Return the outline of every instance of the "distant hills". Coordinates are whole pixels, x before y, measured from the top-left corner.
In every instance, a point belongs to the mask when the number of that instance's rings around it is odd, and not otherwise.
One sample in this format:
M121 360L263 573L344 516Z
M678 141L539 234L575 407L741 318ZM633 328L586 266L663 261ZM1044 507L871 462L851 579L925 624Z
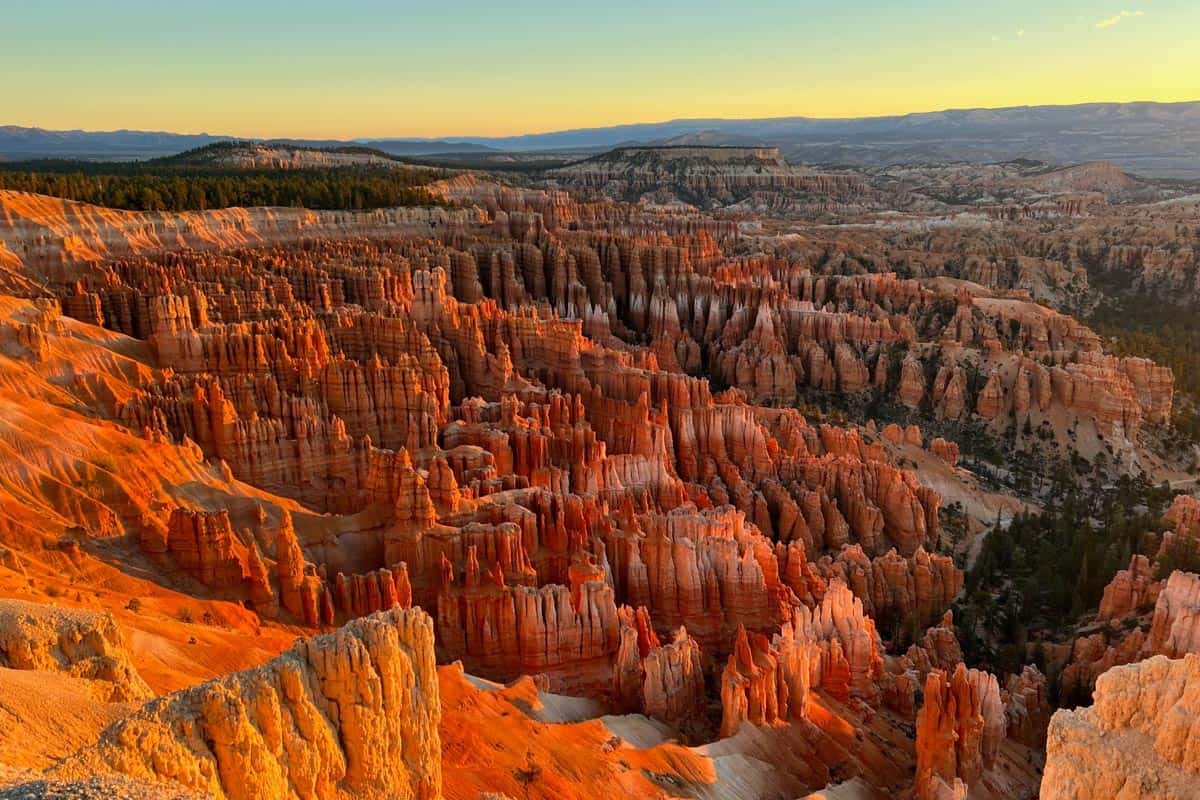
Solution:
M223 141L148 161L146 165L173 168L280 169L303 169L349 167L398 167L405 164L400 157L369 147L358 145L344 145L320 148L290 144L241 141Z
M1200 102L1179 103L1101 103L1065 106L1038 106L991 109L952 110L896 116L844 119L819 119L800 117L745 120L702 119L568 131L506 138L468 139L500 150L609 148L633 143L759 146L777 146L790 161L853 166L870 166L901 163L942 163L950 161L996 162L1024 158L1059 164L1108 160L1131 172L1158 177L1200 178Z
M124 130L107 132L57 131L15 126L0 126L0 159L12 161L41 158L115 160L141 159L171 155L213 143L229 137L217 137L206 134L189 135L166 132L151 132Z
M797 117L746 120L696 119L584 129L505 137L448 137L439 140L387 139L342 141L270 140L284 144L317 147L363 145L397 156L544 151L594 151L635 144L774 146L792 161L853 166L952 161L999 161L1022 158L1062 164L1106 159L1131 172L1160 177L1200 178L1200 102L1172 103L1140 102L954 110L870 118L824 119ZM168 155L234 137L129 131L98 133L11 127L0 127L0 158L12 160L40 157L114 159L143 158Z
M478 144L437 140L316 140L292 139L247 140L231 136L123 130L110 132L58 131L16 126L0 126L0 162L40 159L75 159L109 161L124 160L141 160L171 156L222 142L251 141L264 144L317 149L334 149L350 147L364 147L393 156L416 156L449 153L488 153L494 149Z

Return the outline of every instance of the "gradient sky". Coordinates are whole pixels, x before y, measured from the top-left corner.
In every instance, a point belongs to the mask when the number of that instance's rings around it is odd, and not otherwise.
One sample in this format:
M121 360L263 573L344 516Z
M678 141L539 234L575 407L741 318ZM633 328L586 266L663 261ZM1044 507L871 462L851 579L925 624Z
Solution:
M1067 0L1048 10L1034 0L997 2L836 0L832 1L598 0L589 3L485 0L290 0L281 3L244 0L0 0L0 124L95 130L126 128L250 136L326 137L500 135L688 117L863 116L952 108L1107 101L1200 99L1200 1L1156 0L1122 7L1119 0Z

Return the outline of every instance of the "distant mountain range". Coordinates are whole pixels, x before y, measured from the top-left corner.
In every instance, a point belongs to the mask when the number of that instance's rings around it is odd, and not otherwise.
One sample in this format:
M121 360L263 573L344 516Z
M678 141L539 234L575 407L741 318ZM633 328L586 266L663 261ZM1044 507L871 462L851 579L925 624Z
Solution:
M896 116L841 119L796 117L744 120L696 119L584 129L506 137L447 137L443 139L362 139L350 141L269 140L311 147L365 145L394 155L417 156L434 154L551 151L593 151L633 144L765 145L778 147L790 161L858 166L904 163L960 161L999 161L1024 157L1057 164L1109 160L1132 172L1159 177L1200 178L1200 102L1170 103L1138 102L937 111ZM129 131L99 133L0 127L0 158L11 160L39 157L113 159L144 158L167 155L233 137Z
M124 160L140 160L170 156L220 142L239 141L253 141L271 144L317 148L341 148L349 146L364 146L397 156L414 156L447 153L491 153L493 148L467 142L450 142L439 140L392 139L379 141L367 140L245 139L241 137L207 134L185 134L123 130L109 132L67 131L52 131L39 128L0 126L0 162L41 159Z

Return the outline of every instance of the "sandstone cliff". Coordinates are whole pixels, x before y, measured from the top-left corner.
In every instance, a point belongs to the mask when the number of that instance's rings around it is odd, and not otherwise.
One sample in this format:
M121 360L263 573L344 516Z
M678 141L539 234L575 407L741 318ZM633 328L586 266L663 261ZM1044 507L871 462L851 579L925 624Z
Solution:
M1093 707L1055 712L1050 725L1045 772L1041 787L1041 798L1052 799L1160 798L1172 800L1195 797L1200 780L1200 750L1197 745L1200 722L1200 656L1192 654L1175 661L1160 656L1132 665L1112 668L1097 680Z
M432 622L424 612L396 610L356 620L338 631L300 642L290 651L259 668L229 676L159 698L106 730L98 743L75 754L52 770L55 778L72 778L97 773L118 773L135 778L170 782L219 798L253 798L354 797L435 800L441 793L438 683L434 664Z

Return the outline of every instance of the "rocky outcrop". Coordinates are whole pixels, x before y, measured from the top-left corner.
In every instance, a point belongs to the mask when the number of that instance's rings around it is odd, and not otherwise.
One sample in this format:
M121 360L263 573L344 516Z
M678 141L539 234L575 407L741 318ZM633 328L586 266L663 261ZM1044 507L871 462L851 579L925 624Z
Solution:
M703 645L711 647L727 646L739 625L765 627L782 621L786 598L769 541L745 521L744 513L728 507L699 511L686 505L663 515L647 515L638 519L647 535L633 540L615 534L608 549L611 559L618 564L614 581L628 603L647 606L656 624L669 629L683 626Z
M805 606L794 607L791 617L769 638L740 628L723 674L721 686L722 715L721 736L732 736L744 722L760 725L806 719L809 690L821 689L844 703L853 698L871 704L879 703L884 670L883 649L872 620L863 613L862 602L855 598L841 580L834 580L820 604L811 611Z
M941 437L936 437L930 443L929 448L930 452L951 466L955 466L959 463L960 454L959 447L957 443L949 441Z
M294 617L311 626L332 623L332 615L323 581L318 576L314 565L305 559L293 526L291 515L284 511L275 535L276 574L279 588L279 605Z
M251 242L288 242L322 231L331 235L406 230L414 232L430 232L435 224L478 217L471 211L422 208L395 208L349 215L342 212L319 212L300 209L228 209L179 213L142 213L103 209L78 202L14 191L0 193L0 207L7 222L4 239L10 254L22 254L14 259L28 269L52 270L67 261L90 261L155 250L210 249L239 246Z
M333 584L333 601L335 610L348 619L398 607L409 608L412 604L412 588L406 564L402 562L389 569L381 569L362 574L347 575L338 573Z
M888 660L886 673L883 680L883 702L890 708L905 718L915 720L918 713L922 690L930 673L937 669L949 675L963 662L963 653L957 638L952 612L947 611L938 625L927 628L921 640L910 645L902 656Z
M522 674L553 673L561 680L554 685L581 688L606 680L597 673L608 672L611 658L617 653L620 642L620 621L611 586L599 580L585 580L575 587L548 585L537 588L505 585L503 570L497 563L487 570L482 570L472 547L468 552L466 568L460 579L451 563L444 562L443 586L437 602L438 644L448 658L462 660L471 671L489 677L510 679Z
M822 557L815 565L815 570L825 579L840 578L863 603L865 611L880 623L886 625L885 635L897 641L906 637L912 642L911 631L933 625L942 615L962 589L963 575L949 556L931 555L921 547L909 558L902 557L894 549L870 560L858 545L846 545L834 558ZM792 587L802 596L801 587Z
M669 190L704 206L729 204L748 197L754 192L766 190L784 192L852 195L866 190L860 176L847 173L821 174L787 164L777 148L679 146L675 147L626 147L560 168L551 173L560 181L575 189L602 189L615 198L632 199L646 193Z
M703 715L705 699L704 676L699 645L681 628L675 631L668 643L662 644L651 626L649 616L644 608L634 610L624 607L620 611L620 644L613 668L613 695L627 711L639 711L691 736L702 736L705 731Z
M166 560L208 587L219 590L232 590L248 599L256 610L265 616L273 616L276 603L266 566L251 535L240 536L234 533L227 510L212 512L177 508L172 511L164 528L157 520L149 520L140 533L141 548L150 556Z
M721 677L722 720L720 734L723 738L735 735L742 724L766 725L795 718L804 719L809 688L811 648L802 646L790 649L787 658L779 645L783 639L774 646L765 636L755 635L752 641L743 627L738 633L733 652ZM793 643L789 626L784 635L789 645Z
M880 697L878 681L883 669L883 651L873 620L865 614L861 603L842 582L834 580L822 602L810 613L806 608L797 608L792 624L794 638L817 643L820 669L814 672L820 686L835 697L844 700L853 696L873 703Z
M978 782L986 770L993 767L1007 728L998 685L993 675L965 668L961 663L950 676L939 670L932 671L926 681L923 704L916 723L917 776L915 784L916 796L922 800L965 795L968 788Z
M353 621L337 631L300 642L288 652L258 668L217 679L161 697L104 731L99 741L54 767L53 778L72 778L98 773L118 773L138 779L177 783L190 790L223 799L324 797L435 800L441 794L440 707L431 618L419 610L393 610Z
M921 363L911 353L905 357L901 367L900 380L897 396L899 401L904 405L914 409L919 407L926 394L926 380Z
M1050 722L1046 765L1039 795L1047 800L1107 800L1111 798L1181 800L1195 797L1200 777L1200 654L1173 661L1161 655L1133 665L1114 667L1098 679L1092 707L1057 711Z
M1046 677L1033 665L1026 665L1020 674L1013 673L1007 676L1001 694L1007 722L1007 734L1009 738L1036 750L1045 747L1047 727L1052 717Z
M122 633L110 615L75 609L67 609L8 599L0 600L0 668L61 672L87 681L89 688L99 699L112 702L127 702L145 700L153 694L133 665Z
M1149 634L1146 641L1148 652L1155 655L1159 654L1174 658L1190 653L1200 653L1200 575L1176 571L1170 575L1158 597Z
M1129 567L1118 572L1105 588L1099 607L1097 621L1105 621L1121 618L1139 609L1150 606L1157 600L1160 584L1153 580L1153 571L1151 562L1146 556L1135 554L1131 559Z
M1017 447L1108 449L1133 470L1143 426L1170 418L1172 374L1145 360L1110 357L1095 331L1039 303L1083 300L1089 269L1156 270L1194 284L1195 254L1172 240L1190 221L1157 226L1131 212L1127 229L1096 231L1092 217L1055 232L1055 215L1095 212L1096 197L1013 198L1013 187L959 215L953 199L981 189L961 164L938 176L954 186L935 199L905 177L903 219L838 226L867 209L875 193L855 174L814 174L757 149L634 148L553 171L542 188L506 186L464 173L437 182L438 197L474 208L352 213L252 210L179 215L122 214L46 199L0 195L1 282L41 301L2 301L0 349L15 376L0 387L13 422L4 431L2 534L36 582L40 553L76 578L95 574L89 561L129 532L154 564L158 588L251 607L262 617L312 629L416 604L435 616L438 656L498 680L542 672L540 685L581 692L654 717L692 739L711 737L719 688L723 727L741 742L814 732L814 691L870 734L872 718L922 719L925 742L955 739L953 763L935 746L923 758L926 790L978 784L995 719L990 683L956 678L963 654L946 613L964 578L941 548L939 491L955 494L972 516L989 500L957 466L958 446L935 433L1012 437ZM1100 671L1151 652L1194 648L1193 592L1180 579L1162 588L1152 630L1122 633L1131 614L1157 601L1149 563L1134 559L1104 595L1099 632L1079 639L1061 680L1083 691ZM1038 743L1048 694L1039 674L1028 670L1004 683L1004 725L1015 740ZM1200 513L1176 500L1166 543L1193 535ZM769 211L809 220L801 235L779 236L755 217ZM828 778L826 741L817 755L792 746L787 757ZM903 421L855 428L831 405ZM25 414L20 395L37 391L58 416ZM300 768L272 746L237 751ZM955 214L951 225L920 222L928 209ZM922 686L939 670L943 681L921 709ZM737 206L717 220L686 206ZM47 428L37 449L21 431ZM123 453L151 453L126 470ZM86 536L114 538L93 548Z
M1157 595L1149 632L1136 627L1124 635L1114 637L1105 631L1078 638L1073 644L1070 657L1060 676L1060 688L1065 697L1077 696L1089 690L1100 676L1113 667L1157 655L1176 657L1200 651L1200 576L1175 570L1165 582L1149 582L1148 576L1142 575L1139 583L1139 556L1135 556L1130 569L1118 574L1106 589L1105 597L1109 598L1106 610L1118 610L1126 604L1125 586L1131 587L1129 597L1141 597L1142 601L1133 606L1134 611L1142 608L1151 594ZM1135 591L1140 584L1144 590L1140 596Z
M1195 537L1200 531L1200 500L1189 495L1181 494L1175 497L1171 506L1165 514L1165 519L1171 523L1179 534Z
M1077 638L1073 643L1069 660L1059 676L1060 696L1085 700L1099 676L1115 666L1129 663L1141 659L1145 648L1146 638L1141 628L1135 628L1126 636L1113 638L1102 631Z
M843 641L854 642L853 617L839 615L846 637L825 627L821 620L799 611L795 623L785 623L770 639L760 634L748 635L744 629L739 630L733 649L721 678L722 737L734 736L742 724L765 725L807 719L810 690L824 688L840 699L846 700L854 674L862 674L867 657L853 643L847 648ZM867 675L878 665L870 663L865 666ZM855 695L861 698L871 698L870 693Z

